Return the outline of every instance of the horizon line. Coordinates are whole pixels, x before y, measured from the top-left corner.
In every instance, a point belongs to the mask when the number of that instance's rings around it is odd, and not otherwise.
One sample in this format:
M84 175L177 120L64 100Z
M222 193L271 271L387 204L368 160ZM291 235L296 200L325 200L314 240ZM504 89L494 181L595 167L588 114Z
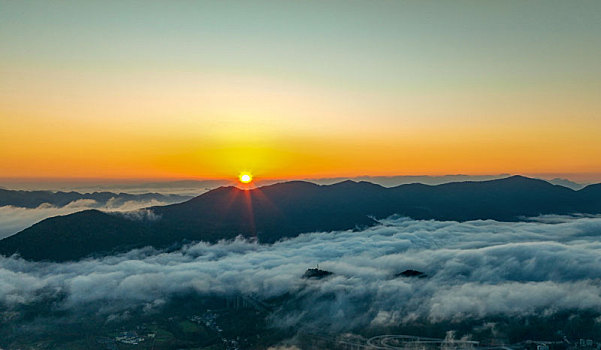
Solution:
M540 173L511 173L483 173L479 174L459 173L433 174L407 174L385 175L371 175L367 174L357 175L315 176L283 177L259 177L255 176L256 182L275 181L316 180L368 178L378 178L427 177L431 178L454 177L464 176L467 177L499 177L519 175L528 177L541 178L549 180L558 179L563 179L573 181L596 181L601 181L601 172L572 172L560 173L556 172ZM128 183L159 182L163 183L187 181L194 181L198 182L209 181L214 181L237 182L235 176L229 177L35 177L0 177L0 183L51 183L55 182L72 183L88 183L101 182L114 183L123 182Z

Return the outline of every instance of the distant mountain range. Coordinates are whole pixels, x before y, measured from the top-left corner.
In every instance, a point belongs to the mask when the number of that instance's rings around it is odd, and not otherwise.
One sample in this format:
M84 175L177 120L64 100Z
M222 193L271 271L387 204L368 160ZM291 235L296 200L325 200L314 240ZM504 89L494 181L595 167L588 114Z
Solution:
M419 183L429 185L437 185L455 182L478 181L486 181L506 178L512 175L507 174L491 175L464 175L459 174L455 175L430 176L422 175L385 176L361 176L349 178L330 178L308 179L307 181L324 185L332 184L347 180L359 182L364 181L369 182L387 187L393 187L406 184L412 184ZM550 180L544 180L550 183L570 188L576 190L586 187L586 184L574 182L567 179L559 178L554 178Z
M601 214L601 184L591 185L577 191L541 180L517 176L478 182L458 182L439 185L409 184L388 188L368 182L346 181L330 185L321 185L300 181L285 182L245 191L231 186L218 188L182 203L145 209L146 215L107 213L96 210L88 210L44 220L12 236L0 241L0 254L8 255L19 253L24 259L61 261L78 259L92 255L104 255L144 246L163 248L191 241L215 242L222 239L232 239L239 235L257 239L262 243L269 243L306 232L356 229L376 224L377 220L396 214L418 219L454 220L461 221L483 219L510 221L546 214Z
M57 207L62 207L74 202L81 200L93 200L100 206L104 206L110 203L114 206L118 206L130 201L149 201L154 200L166 203L171 203L182 202L191 198L191 196L183 196L179 195L152 193L136 194L105 192L82 193L71 191L72 192L36 191L28 191L0 189L0 206L11 206L29 208L36 208L43 204L48 204Z
M234 180L220 179L186 180L145 182L141 180L131 180L125 183L113 181L107 182L70 182L66 180L58 181L10 181L0 179L0 188L31 191L41 190L70 192L75 191L82 193L101 192L125 193L136 194L151 193L174 194L192 197L221 186L235 185ZM420 183L430 185L436 185L454 182L477 181L486 181L509 177L511 174L473 175L456 174L439 176L427 175L364 176L324 178L308 178L299 180L310 182L322 185L329 185L348 180L359 182L366 181L386 187L393 187L406 184ZM583 188L588 184L575 182L562 178L554 178L546 181L576 190ZM264 186L282 182L283 180L258 178L254 180L257 186Z

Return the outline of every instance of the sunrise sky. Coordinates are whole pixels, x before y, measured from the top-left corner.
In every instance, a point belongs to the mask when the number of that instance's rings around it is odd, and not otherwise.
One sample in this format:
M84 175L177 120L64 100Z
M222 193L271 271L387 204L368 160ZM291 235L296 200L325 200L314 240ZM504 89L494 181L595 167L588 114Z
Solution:
M601 179L601 1L451 1L163 1L0 1L0 178L236 178L243 170L264 178L290 178L363 175L549 173Z

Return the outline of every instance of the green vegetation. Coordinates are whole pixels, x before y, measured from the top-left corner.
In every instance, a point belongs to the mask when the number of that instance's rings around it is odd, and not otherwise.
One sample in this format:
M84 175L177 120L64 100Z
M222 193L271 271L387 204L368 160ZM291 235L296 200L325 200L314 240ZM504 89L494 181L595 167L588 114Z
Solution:
M278 310L302 307L293 296L282 296L265 301L261 311L255 306L221 298L193 295L182 295L151 314L142 310L131 310L126 318L107 321L107 315L100 316L94 307L74 315L49 309L41 303L33 308L19 310L17 316L13 315L10 324L0 324L0 347L5 349L40 350L60 349L69 350L127 350L131 349L154 350L181 349L193 350L264 349L296 336L296 340L304 337L309 345L317 338L305 329L284 329L272 327L269 320L278 319ZM427 337L444 338L447 330L455 330L457 338L469 334L476 340L486 343L497 337L507 343L515 343L530 339L561 341L565 335L570 339L586 338L598 340L601 329L597 313L567 312L544 318L529 317L523 318L491 318L450 323L430 323L425 320L417 320L410 325L358 329L353 331L366 338L380 334L412 334ZM44 316L31 317L42 309L46 310ZM494 332L489 328L481 326L485 324L494 324ZM315 326L311 332L321 332Z

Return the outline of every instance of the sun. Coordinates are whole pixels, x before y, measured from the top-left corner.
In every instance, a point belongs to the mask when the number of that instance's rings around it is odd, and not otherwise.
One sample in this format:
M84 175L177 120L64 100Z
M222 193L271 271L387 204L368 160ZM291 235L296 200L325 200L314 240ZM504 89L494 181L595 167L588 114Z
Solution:
M251 173L244 172L239 175L239 181L242 183L247 184L251 182L253 178Z

